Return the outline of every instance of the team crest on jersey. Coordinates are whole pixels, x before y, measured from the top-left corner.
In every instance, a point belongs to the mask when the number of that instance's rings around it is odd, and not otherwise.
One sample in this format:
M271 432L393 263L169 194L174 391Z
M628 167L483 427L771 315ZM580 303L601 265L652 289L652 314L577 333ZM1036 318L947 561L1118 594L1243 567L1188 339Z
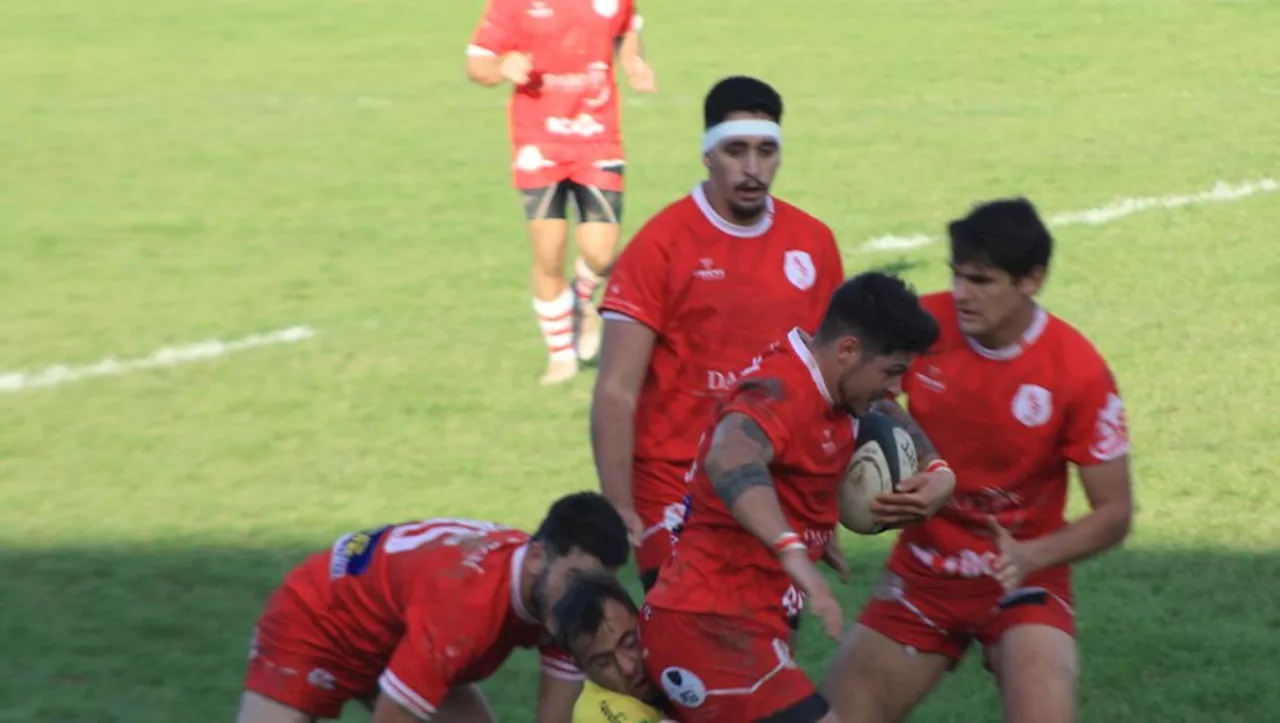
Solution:
M811 288L816 280L816 270L812 258L807 252L799 250L787 250L784 256L784 272L787 279L792 285L803 291Z
M332 581L342 577L359 575L366 570L381 539L390 526L385 526L374 530L349 533L337 539L331 548L330 565L330 575Z
M664 690L670 700L683 707L694 708L701 706L706 701L707 693L705 685L698 676L686 669L677 667L668 667L662 671L660 678Z
M1019 387L1012 401L1012 413L1017 420L1027 427L1037 427L1046 424L1052 416L1053 412L1052 396L1049 390L1034 384L1024 384Z
M597 14L603 17L610 18L617 14L619 7L618 0L593 0L593 8Z

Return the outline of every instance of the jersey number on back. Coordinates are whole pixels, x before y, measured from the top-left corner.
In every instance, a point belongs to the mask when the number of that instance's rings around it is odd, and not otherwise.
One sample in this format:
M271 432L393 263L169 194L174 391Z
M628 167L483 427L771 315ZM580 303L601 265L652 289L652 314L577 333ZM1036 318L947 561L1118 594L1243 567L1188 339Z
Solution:
M403 524L392 528L383 547L387 554L395 554L412 550L429 543L456 544L463 539L506 529L503 525L480 521L460 519L437 519Z

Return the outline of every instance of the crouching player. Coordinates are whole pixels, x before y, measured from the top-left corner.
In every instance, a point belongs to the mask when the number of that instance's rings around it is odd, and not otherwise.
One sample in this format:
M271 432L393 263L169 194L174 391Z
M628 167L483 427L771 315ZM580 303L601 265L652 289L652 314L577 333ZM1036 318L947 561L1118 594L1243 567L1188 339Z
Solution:
M588 678L574 708L573 723L673 723L662 711L668 703L648 676L641 654L638 633L638 609L627 591L615 576L602 573L587 573L572 582L553 610L553 621L559 645L572 656Z
M787 618L806 606L821 620L829 637L840 638L841 610L817 566L838 521L838 486L854 452L858 418L896 386L914 358L935 343L939 328L902 281L879 273L864 273L845 282L835 292L813 338L797 328L770 349L727 393L699 447L691 472L688 510L676 543L642 609L640 629L646 668L688 723L737 723L766 720L781 723L832 723L839 720L791 655ZM938 487L949 494L950 483Z
M338 718L346 701L357 700L372 706L374 723L407 723L430 720L493 721L476 683L492 675L516 647L538 647L542 653L542 676L537 709L538 723L568 723L582 684L580 668L552 642L544 622L569 581L584 571L614 571L625 563L630 550L625 526L615 509L601 495L583 492L556 500L534 535L492 523L449 519L426 520L343 535L328 551L316 553L291 572L269 600L255 628L238 723L307 723L323 718Z
M1000 690L1006 723L1068 723L1076 719L1077 658L1070 565L1119 544L1129 529L1132 509L1125 408L1107 363L1082 334L1033 301L1045 279L1053 240L1032 205L1021 198L987 203L949 225L953 289L921 300L941 325L941 340L913 368L903 385L912 415L956 471L955 495L935 517L900 534L880 585L828 674L824 690L842 719L870 723L889 723L903 719L961 658L972 641L980 644ZM1069 464L1076 465L1092 512L1069 524L1064 518Z

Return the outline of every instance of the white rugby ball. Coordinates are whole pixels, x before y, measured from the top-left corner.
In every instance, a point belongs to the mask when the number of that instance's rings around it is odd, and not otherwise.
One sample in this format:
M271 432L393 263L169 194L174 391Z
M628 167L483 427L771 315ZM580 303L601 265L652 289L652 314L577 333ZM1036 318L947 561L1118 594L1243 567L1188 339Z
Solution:
M878 495L894 491L902 480L915 474L918 464L918 454L908 431L888 416L877 412L872 412L859 419L858 435L854 454L842 480L839 490L840 523L846 528L858 534L873 535L883 532L886 528L872 521L871 505Z

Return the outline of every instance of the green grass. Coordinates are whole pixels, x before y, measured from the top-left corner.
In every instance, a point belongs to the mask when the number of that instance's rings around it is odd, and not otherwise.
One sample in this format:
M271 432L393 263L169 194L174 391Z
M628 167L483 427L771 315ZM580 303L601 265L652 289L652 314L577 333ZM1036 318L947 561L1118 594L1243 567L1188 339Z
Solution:
M471 515L531 526L556 494L595 485L585 433L591 375L554 390L533 385L544 361L528 303L525 236L509 177L502 93L467 85L461 63L479 2L240 0L52 0L0 4L0 371L146 355L159 346L309 323L317 339L169 369L0 397L0 721L165 723L232 719L251 626L266 595L287 568L343 531L412 516ZM1049 213L1087 208L1124 196L1189 192L1280 173L1280 7L1265 1L1097 0L1078 2L820 0L795 7L755 0L729 5L646 0L648 45L663 91L627 100L627 231L696 182L701 94L725 73L761 73L785 93L786 161L776 191L829 221L848 250L849 270L889 264L925 290L946 284L943 248L863 255L856 247L878 233L933 233L979 198L1025 192ZM1280 582L1279 404L1280 194L1225 204L1146 212L1105 226L1063 228L1045 303L1089 333L1113 363L1131 408L1140 514L1127 549L1085 566L1079 576L1083 721L1256 723L1276 717ZM916 716L917 721L967 723L999 719L991 681L971 659ZM522 654L487 688L503 720L530 720L535 664ZM890 539L848 539L860 576L843 594L850 613L866 595ZM830 650L809 624L801 650L804 665L820 676Z

